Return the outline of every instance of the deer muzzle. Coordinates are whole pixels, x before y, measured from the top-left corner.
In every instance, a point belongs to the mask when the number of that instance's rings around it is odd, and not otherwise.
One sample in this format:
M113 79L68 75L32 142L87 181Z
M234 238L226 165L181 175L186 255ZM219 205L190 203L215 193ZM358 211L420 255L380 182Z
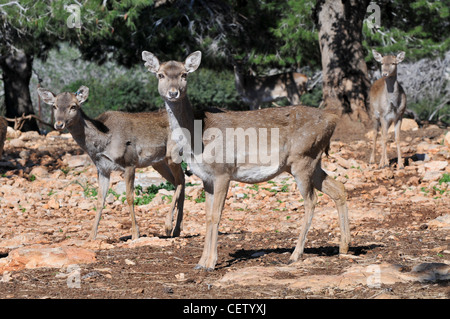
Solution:
M180 91L175 88L170 88L167 93L168 98L171 99L177 99L180 95Z
M56 121L54 124L54 128L57 130L63 130L65 127L65 122L61 121Z

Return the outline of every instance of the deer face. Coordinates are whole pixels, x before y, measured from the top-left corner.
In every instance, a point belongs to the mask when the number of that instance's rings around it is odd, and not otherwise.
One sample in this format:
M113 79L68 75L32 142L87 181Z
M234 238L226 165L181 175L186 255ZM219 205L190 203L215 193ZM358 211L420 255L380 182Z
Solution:
M381 63L381 72L383 77L389 77L395 75L396 75L397 69L397 64L403 61L403 60L405 56L405 52L401 52L396 56L391 55L383 56L379 53L377 51L373 50L373 54L376 61Z
M58 130L62 130L67 127L70 127L74 120L78 118L80 115L79 111L83 102L88 98L89 90L86 86L81 86L76 93L64 92L59 94L55 96L51 91L41 88L37 90L39 95L46 104L52 105L54 111L55 121L54 128Z
M167 101L175 102L181 99L186 95L187 85L187 77L188 73L194 72L200 64L201 58L201 51L196 51L187 57L184 63L175 61L171 61L160 63L156 56L149 52L143 50L142 55L143 60L146 61L145 65L148 69L148 70L156 75L158 79L158 90L161 96Z

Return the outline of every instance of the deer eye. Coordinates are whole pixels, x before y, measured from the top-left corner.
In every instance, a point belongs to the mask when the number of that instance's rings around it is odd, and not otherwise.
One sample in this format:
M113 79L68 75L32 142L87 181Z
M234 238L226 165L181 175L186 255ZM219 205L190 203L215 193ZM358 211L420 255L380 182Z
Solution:
M182 79L186 79L187 77L187 73L182 73L181 76Z
M76 105L71 105L70 107L70 111L75 111L76 109Z
M157 75L159 79L163 79L165 77L164 74L160 73L157 74L159 75Z
M55 111L57 108L57 107L54 103L52 106Z

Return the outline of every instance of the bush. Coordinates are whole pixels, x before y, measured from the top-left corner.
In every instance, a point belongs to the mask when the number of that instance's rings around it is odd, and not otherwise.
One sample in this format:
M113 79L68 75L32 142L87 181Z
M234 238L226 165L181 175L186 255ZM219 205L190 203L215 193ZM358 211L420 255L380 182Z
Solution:
M159 108L163 106L163 102L157 91L156 84L156 80L145 83L136 78L131 78L126 75L122 75L110 82L102 83L98 79L80 80L74 82L64 88L63 91L68 91L75 92L81 85L85 85L89 87L89 98L82 107L88 116L95 117L104 112L110 110L133 112L151 111Z
M68 91L75 92L81 85L85 85L89 87L89 98L85 103L83 108L88 116L95 117L108 110L117 110L131 112L153 111L158 109L164 107L164 103L158 92L156 77L150 75L147 82L142 81L138 77L134 78L126 74L124 74L107 82L92 78L88 80L78 80L65 87L62 91ZM218 107L228 109L247 109L247 107L240 99L235 88L233 72L225 71L218 72L207 69L201 69L190 75L188 81L188 92L191 103L196 108Z

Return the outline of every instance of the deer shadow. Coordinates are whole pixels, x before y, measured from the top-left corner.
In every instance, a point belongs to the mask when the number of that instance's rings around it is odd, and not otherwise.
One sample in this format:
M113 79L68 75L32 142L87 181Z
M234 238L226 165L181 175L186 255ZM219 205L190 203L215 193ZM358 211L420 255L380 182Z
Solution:
M256 259L265 255L270 254L276 254L281 255L287 253L293 254L294 248L276 248L274 249L240 249L228 255L233 258L226 261L224 265L217 268L226 268L232 265L240 262L244 262L252 259ZM322 246L318 247L304 248L304 254L330 257L339 255L339 246ZM349 254L356 256L365 255L370 251L374 249L379 247L383 247L383 245L377 244L373 244L369 245L364 245L349 247Z

